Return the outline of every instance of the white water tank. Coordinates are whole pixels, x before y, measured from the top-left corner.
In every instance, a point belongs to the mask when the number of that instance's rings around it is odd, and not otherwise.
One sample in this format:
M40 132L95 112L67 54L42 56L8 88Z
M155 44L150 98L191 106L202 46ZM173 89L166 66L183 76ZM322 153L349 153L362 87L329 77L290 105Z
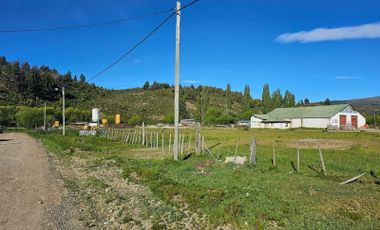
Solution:
M94 122L99 123L100 115L100 109L98 108L93 108L92 111L92 122Z

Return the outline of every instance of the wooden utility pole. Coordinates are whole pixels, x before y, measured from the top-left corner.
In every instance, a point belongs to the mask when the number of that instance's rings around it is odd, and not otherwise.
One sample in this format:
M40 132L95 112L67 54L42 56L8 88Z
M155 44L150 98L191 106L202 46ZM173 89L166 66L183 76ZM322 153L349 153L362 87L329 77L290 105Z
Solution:
M181 10L180 12L181 5L180 1L177 1L176 12L176 50L175 77L175 89L174 118L175 127L174 138L174 143L173 148L174 160L178 160L179 158L179 105L179 86L180 64L180 28Z

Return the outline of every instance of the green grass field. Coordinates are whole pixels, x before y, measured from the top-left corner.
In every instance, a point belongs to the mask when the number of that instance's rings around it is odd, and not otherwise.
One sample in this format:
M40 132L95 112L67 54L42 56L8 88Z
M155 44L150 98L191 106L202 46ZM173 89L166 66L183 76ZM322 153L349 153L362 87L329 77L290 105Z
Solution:
M80 137L71 133L64 138L57 134L31 134L43 141L49 151L54 153L59 159L68 160L74 155L85 158L89 156L96 157L96 164L101 165L110 159L115 160L117 167L122 168L124 177L146 186L161 200L174 205L178 204L178 200L187 203L192 211L207 215L210 226L230 225L234 228L249 229L278 228L303 229L380 229L380 185L374 183L377 179L368 174L372 170L380 176L380 134L356 132L350 133L330 133L319 130L249 130L208 128L201 131L208 146L219 145L211 150L216 158L224 160L226 156L234 156L236 142L238 144L238 156L249 156L249 143L252 136L257 138L257 167L248 165L237 167L231 163L225 164L205 153L198 156L194 155L185 161L173 161L171 153L166 150L153 150L149 148L113 141L98 137ZM320 171L321 165L317 145L321 146L327 169L327 176L310 170L309 165ZM296 162L296 142L300 142L300 173L295 172L291 166L290 161ZM185 136L184 152L188 153L188 141L190 132L194 136L195 131L191 129L180 130ZM364 172L368 173L354 183L343 185L339 183ZM276 151L276 168L271 164L273 145ZM69 153L68 148L77 149L74 153ZM165 130L166 137L173 130ZM161 139L161 130L151 130L160 133ZM168 146L168 138L164 143Z

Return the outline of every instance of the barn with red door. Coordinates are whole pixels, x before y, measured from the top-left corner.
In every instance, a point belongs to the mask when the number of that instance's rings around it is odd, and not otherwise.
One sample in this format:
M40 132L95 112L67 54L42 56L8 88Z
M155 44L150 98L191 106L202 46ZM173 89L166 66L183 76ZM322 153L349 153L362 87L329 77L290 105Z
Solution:
M266 114L256 114L251 117L251 128L278 128L282 129L291 128L326 128L329 126L333 126L341 129L350 128L356 129L363 128L366 123L366 119L357 111L353 109L351 105L347 104L340 104L336 105L314 106L290 108L278 108Z

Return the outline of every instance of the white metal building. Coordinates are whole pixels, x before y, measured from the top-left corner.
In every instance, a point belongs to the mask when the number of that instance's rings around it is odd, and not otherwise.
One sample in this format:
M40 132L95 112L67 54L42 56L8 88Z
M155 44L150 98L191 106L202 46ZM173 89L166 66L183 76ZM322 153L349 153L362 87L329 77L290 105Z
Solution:
M327 128L329 125L338 128L352 127L357 129L365 126L367 120L361 114L353 109L351 105L347 104L339 104L337 105L316 106L289 108L278 108L266 114L254 114L251 118L251 128L277 128L281 129L294 128Z

